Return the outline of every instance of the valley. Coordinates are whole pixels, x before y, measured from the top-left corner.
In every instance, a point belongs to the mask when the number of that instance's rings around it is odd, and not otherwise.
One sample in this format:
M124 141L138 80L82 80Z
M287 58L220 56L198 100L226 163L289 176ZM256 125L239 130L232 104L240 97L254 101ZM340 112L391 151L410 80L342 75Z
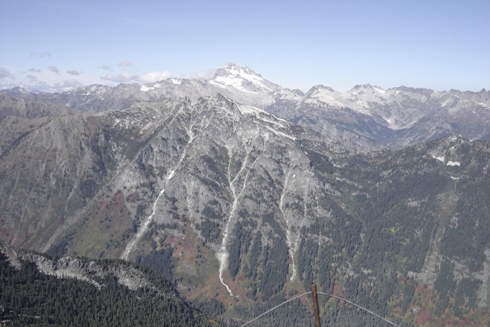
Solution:
M490 197L490 123L490 92L436 91L403 87L387 90L368 85L357 86L345 94L320 85L305 93L280 87L245 67L227 63L211 80L170 79L148 85L122 84L113 88L95 85L57 94L35 94L9 90L0 93L0 182L0 240L6 245L20 249L36 251L58 258L120 259L138 264L175 283L177 291L207 314L237 325L309 289L314 280L320 292L341 296L403 326L445 326L449 324L484 326L489 323L490 256L489 205L484 199ZM322 322L326 325L385 326L378 319L333 298L321 298ZM254 326L308 326L311 322L309 299L298 299L257 321Z

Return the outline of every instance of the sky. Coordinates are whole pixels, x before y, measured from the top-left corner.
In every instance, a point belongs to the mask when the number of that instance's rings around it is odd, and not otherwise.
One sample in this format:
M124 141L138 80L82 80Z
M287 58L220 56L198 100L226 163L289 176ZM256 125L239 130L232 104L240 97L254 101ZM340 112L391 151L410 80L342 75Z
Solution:
M0 0L0 89L21 86L31 91L58 92L89 84L149 83L168 78L208 78L218 68L229 62L248 67L266 79L287 88L306 91L315 85L321 84L344 92L359 84L371 84L385 88L404 86L447 90L478 91L490 88L490 0L325 0L321 1L229 0L128 1L120 0Z

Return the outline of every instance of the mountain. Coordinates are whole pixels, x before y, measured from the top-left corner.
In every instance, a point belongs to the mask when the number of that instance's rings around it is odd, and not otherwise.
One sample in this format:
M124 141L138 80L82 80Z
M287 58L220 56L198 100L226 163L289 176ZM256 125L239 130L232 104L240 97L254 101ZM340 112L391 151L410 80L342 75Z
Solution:
M19 250L0 244L0 279L1 289L0 300L2 325L11 326L23 325L64 326L96 326L107 325L130 326L141 324L148 326L183 326L217 326L221 325L206 317L182 298L171 283L156 275L127 263L110 260L92 260L66 257L54 259L47 256Z
M0 91L8 95L26 98L48 104L61 104L81 111L94 112L99 112L111 109L123 109L138 101L158 101L166 99L177 99L188 98L195 100L201 97L222 94L237 101L262 108L271 103L273 98L268 94L280 88L279 86L262 78L259 74L246 67L229 63L215 71L213 77L207 80L199 79L183 79L173 78L143 85L139 84L120 84L115 87L100 85L93 85L82 87L63 93L43 93L39 94L29 93L20 88Z
M51 105L47 104L27 98L12 96L0 93L0 119L7 117L14 117L33 118L63 114L73 114L78 111L59 104Z
M2 139L0 147L0 237L6 244L59 256L83 256L98 259L118 258L138 263L177 282L179 292L194 302L218 308L222 318L246 321L294 296L309 291L311 281L316 281L320 292L347 298L403 326L430 324L440 326L456 323L484 325L489 322L489 209L485 199L490 196L489 182L490 143L452 136L407 147L396 151L384 149L360 152L341 145L310 129L278 117L261 109L219 94L200 98L178 97L147 101L133 101L128 108L70 114L55 114L32 118L20 115L0 119L1 130L10 137ZM377 319L322 294L322 320L327 325L383 325ZM307 300L296 300L261 320L260 325L306 326L312 323ZM309 113L342 112L342 108L321 107L320 93L336 94L330 88L318 87L307 94L281 89L271 92L285 103L317 99L308 103ZM378 118L373 111L348 109L353 120L361 116ZM354 92L366 92L375 87L359 87ZM423 94L432 92L407 90L408 94ZM479 96L473 94L461 94L472 101Z
M68 92L53 94L33 94L19 88L2 91L9 95L37 101L47 104L57 104L88 112L99 112L111 109L123 109L138 101L160 101L166 99L182 99L187 97L194 101L200 97L221 94L238 103L247 104L264 110L289 121L317 131L334 143L360 150L387 148L397 149L446 136L457 135L476 140L490 140L490 91L483 90L479 92L463 92L456 90L445 91L400 87L385 90L378 86L366 85L358 85L346 92L339 92L322 85L313 86L306 94L298 90L289 90L265 79L259 74L249 68L230 63L216 70L210 79L181 79L173 78L149 84L121 84L115 87L93 85L79 88Z
M232 63L227 63L215 72L214 76L210 81L210 83L225 89L229 88L230 86L235 89L246 92L259 93L267 93L282 89L280 86L264 79L261 75L253 71L247 67L243 67Z
M489 100L490 92L483 90L477 93L471 92L462 92L453 90L440 92L431 90L402 87L385 90L379 87L368 85L359 85L344 93L337 92L330 88L320 85L312 88L302 97L276 91L275 102L265 109L269 112L319 132L334 142L361 149L386 147L397 149L451 135L460 135L472 139L489 140L490 104Z

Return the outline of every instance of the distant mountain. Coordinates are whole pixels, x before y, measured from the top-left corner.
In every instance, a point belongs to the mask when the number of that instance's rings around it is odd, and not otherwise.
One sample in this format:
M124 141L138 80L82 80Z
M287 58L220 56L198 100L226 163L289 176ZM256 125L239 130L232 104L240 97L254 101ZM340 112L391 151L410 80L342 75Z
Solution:
M193 80L172 78L154 83L146 84L120 84L115 87L100 85L92 85L61 93L45 93L39 94L29 93L19 88L1 91L9 95L22 97L50 104L60 104L83 111L92 112L99 112L114 109L123 109L138 101L158 101L166 99L177 99L188 98L195 100L201 97L222 94L238 102L256 106L261 108L271 103L272 98L269 93L280 88L280 87L264 79L258 74L248 68L229 63L217 70L210 80L197 79Z
M79 111L69 108L63 105L59 104L52 105L40 102L32 99L28 96L26 98L13 96L0 93L0 119L9 116L13 117L34 118L64 114L73 114Z
M490 140L490 91L483 90L479 92L439 91L401 87L385 90L377 86L365 85L358 85L349 91L342 93L321 85L314 86L305 95L301 91L286 89L265 79L259 74L246 67L228 63L216 71L209 80L169 79L145 85L135 84L121 84L115 87L96 85L79 88L69 92L54 94L29 94L24 90L19 88L2 91L10 95L38 101L49 104L60 104L83 111L98 112L113 109L123 109L138 101L160 101L166 99L176 99L189 98L196 101L199 97L221 94L238 103L250 105L269 112L279 117L312 129L327 137L331 142L357 149L388 148L399 149L403 147L452 135L457 135L476 140Z
M275 102L266 108L267 111L296 123L316 130L336 143L343 144L357 148L386 147L397 149L450 135L460 135L472 139L490 140L490 92L483 90L478 93L454 91L455 90L441 92L430 90L401 87L386 90L370 85L359 85L344 93L337 92L330 88L322 86L315 86L302 97L295 93L276 92Z
M345 297L403 326L421 326L428 321L435 327L454 323L484 325L489 321L489 209L485 199L490 196L489 179L490 143L454 136L406 147L397 151L384 149L359 152L331 141L338 141L260 109L220 95L199 98L178 96L154 101L132 101L128 108L90 113L44 115L34 118L18 115L0 119L0 128L6 136L0 143L0 239L12 246L40 251L57 256L84 256L97 259L116 258L136 262L176 281L180 292L191 300L219 312L223 318L235 318L244 322L294 296L308 291L312 281L316 281L320 291ZM284 113L294 116L302 107L321 118L325 112L338 113L332 123L353 146L362 144L349 137L382 121L379 107L345 109L324 105L322 94L336 94L330 88L318 87L305 94L280 88L268 94L277 102L284 101ZM324 296L322 304L323 322L328 325L383 326L381 321ZM306 302L296 300L263 319L261 325L302 326L312 325ZM84 89L105 99L101 94L140 87L133 95L165 93L153 84L142 86L96 87ZM400 90L399 97L416 104L436 101L434 91ZM167 80L177 88L184 83L208 87L210 82ZM479 95L453 92L460 101L476 102ZM351 91L356 94L381 92L374 87L362 86ZM358 133L358 141L380 144ZM375 129L369 134L383 138L383 131ZM239 94L261 94L262 89ZM287 107L285 103L299 103L298 107ZM407 123L400 117L396 124Z
M231 87L237 90L245 92L265 93L276 91L282 89L280 86L264 79L261 75L253 71L247 67L243 67L232 63L227 63L215 72L214 77L209 81L211 84L219 86L225 89Z

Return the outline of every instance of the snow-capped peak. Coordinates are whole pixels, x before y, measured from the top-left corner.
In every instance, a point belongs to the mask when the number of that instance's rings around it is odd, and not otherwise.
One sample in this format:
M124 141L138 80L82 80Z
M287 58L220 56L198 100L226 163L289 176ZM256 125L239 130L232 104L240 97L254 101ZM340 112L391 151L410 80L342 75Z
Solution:
M378 86L369 84L365 84L361 85L357 85L352 88L349 92L350 93L357 93L372 92L376 92L380 94L384 94L386 91L382 88Z
M227 75L228 74L231 74L237 76L241 76L244 78L250 78L250 77L258 79L263 80L262 76L249 68L232 63L227 63L221 67L217 72L221 71L225 71Z
M333 89L329 87L322 85L316 85L309 90L306 95L305 103L310 104L321 103L332 107L341 108L345 106L341 99L341 94Z
M224 66L216 70L214 77L210 81L210 83L224 88L232 87L241 91L258 93L256 92L271 92L280 89L281 87L273 83L266 80L259 74L247 67L240 66L232 63L226 63Z

